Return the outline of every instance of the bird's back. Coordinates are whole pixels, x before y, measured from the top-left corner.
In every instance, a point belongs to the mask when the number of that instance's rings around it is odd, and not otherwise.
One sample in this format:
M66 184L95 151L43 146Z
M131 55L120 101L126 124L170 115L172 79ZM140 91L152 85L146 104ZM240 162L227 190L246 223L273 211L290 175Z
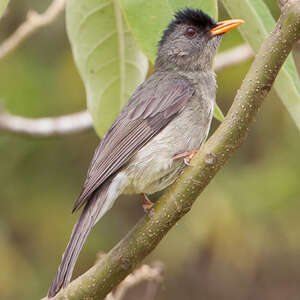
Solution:
M216 87L213 72L210 73L206 72L202 74L198 73L197 75L193 74L191 80L186 77L195 87L195 93L180 113L156 136L133 156L128 165L124 169L126 173L131 180L131 185L128 186L124 193L146 193L150 194L159 191L172 184L184 166L183 160L173 160L173 155L193 149L199 149L201 145L205 140L208 134L212 118L215 100L215 91ZM201 88L197 88L200 81L202 83Z

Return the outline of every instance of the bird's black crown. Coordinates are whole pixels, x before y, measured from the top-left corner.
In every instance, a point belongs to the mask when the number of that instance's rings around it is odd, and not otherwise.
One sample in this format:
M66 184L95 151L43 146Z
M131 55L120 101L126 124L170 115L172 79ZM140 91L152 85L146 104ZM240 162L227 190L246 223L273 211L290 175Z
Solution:
M193 26L201 30L212 28L216 26L216 24L215 20L201 10L197 9L185 8L185 9L177 11L174 15L174 20L170 22L170 23L167 28L164 32L161 41L160 39L159 45L163 44L167 37L168 36L174 31L176 26L182 24Z

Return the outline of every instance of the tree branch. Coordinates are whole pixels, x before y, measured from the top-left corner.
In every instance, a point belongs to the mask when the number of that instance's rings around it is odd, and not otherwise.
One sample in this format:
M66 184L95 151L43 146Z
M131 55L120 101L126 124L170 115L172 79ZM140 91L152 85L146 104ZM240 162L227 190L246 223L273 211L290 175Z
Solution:
M248 129L270 89L284 61L295 43L300 37L300 1L290 1L290 4L285 6L274 30L263 44L242 84L224 121L192 161L193 167L187 167L179 178L162 196L148 215L144 216L132 230L101 260L89 270L71 283L67 288L59 292L53 299L64 299L75 300L84 299L97 300L102 299L130 273L158 244L175 223L191 209L192 204L219 170L241 144L247 133Z
M59 117L47 118L31 119L12 115L7 113L0 110L0 132L7 132L24 135L32 137L43 137L56 136L76 134L87 130L92 127L92 119L90 115L87 111L66 115Z
M25 22L19 26L15 32L1 44L0 49L0 59L1 59L10 53L16 48L27 38L39 29L52 23L64 8L67 0L54 0L47 10L42 14L40 14L34 11L29 11L26 18Z

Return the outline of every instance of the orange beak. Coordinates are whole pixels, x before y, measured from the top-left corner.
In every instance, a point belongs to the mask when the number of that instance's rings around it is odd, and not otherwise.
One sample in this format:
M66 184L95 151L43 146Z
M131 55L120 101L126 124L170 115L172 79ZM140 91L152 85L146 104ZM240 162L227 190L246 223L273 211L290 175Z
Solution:
M239 19L234 19L232 20L228 20L222 21L217 23L217 24L218 25L209 31L213 34L211 35L216 35L223 34L240 25L244 23L244 21Z

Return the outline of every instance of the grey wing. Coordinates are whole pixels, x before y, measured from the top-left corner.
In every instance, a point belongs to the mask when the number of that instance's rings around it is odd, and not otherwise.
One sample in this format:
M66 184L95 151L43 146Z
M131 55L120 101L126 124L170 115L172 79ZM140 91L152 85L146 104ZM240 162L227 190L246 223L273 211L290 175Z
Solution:
M188 80L184 78L153 80L152 77L138 88L111 127L105 135L96 150L84 184L83 190L75 203L73 211L75 211L82 206L101 185L111 176L128 162L137 151L141 148L163 129L184 107L187 102L194 94L194 88Z

